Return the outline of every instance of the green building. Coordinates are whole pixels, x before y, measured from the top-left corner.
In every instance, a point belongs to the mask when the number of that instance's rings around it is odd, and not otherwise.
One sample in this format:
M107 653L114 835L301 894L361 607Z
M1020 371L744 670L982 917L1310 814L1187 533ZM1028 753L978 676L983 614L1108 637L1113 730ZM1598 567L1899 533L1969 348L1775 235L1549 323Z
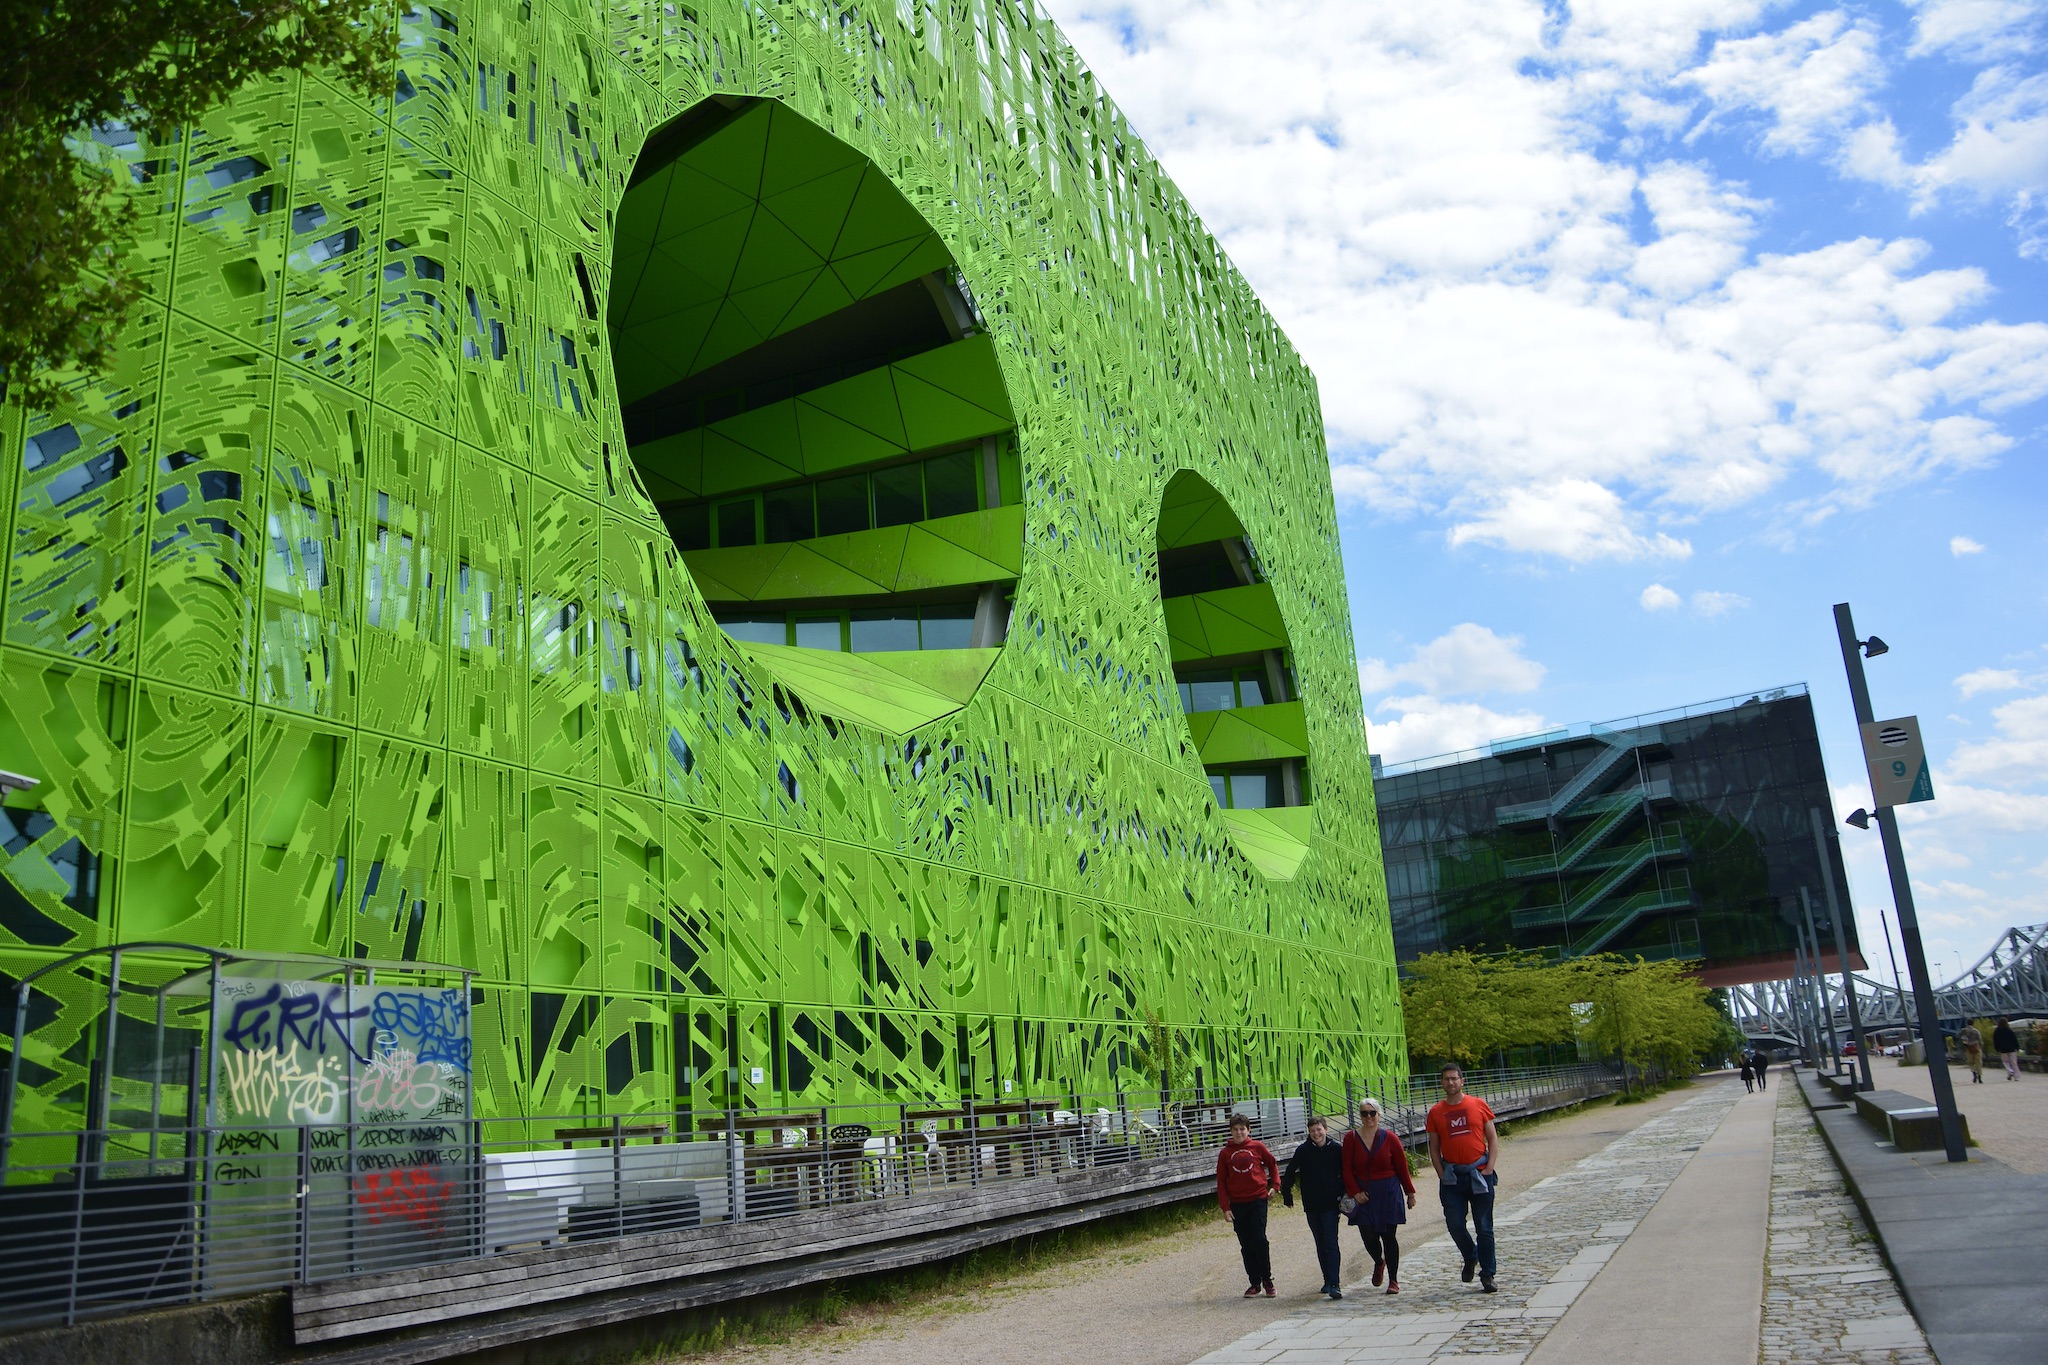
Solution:
M1405 1070L1388 913L1317 390L1299 357L1064 40L1027 0L658 4L441 0L406 12L396 96L375 103L318 76L260 83L160 146L108 127L85 141L141 211L135 256L151 287L107 383L74 382L58 410L1 409L0 769L15 775L0 815L0 986L95 947L165 942L303 957L307 977L353 959L466 968L475 1112L502 1116L1103 1090L1136 1083L1149 1013L1180 1034L1182 1084L1273 1084ZM176 1112L192 1072L104 1050L105 955L50 970L24 995L14 1128L77 1127L95 1102ZM132 949L123 982L161 981L193 960ZM123 993L123 1038L153 1005Z

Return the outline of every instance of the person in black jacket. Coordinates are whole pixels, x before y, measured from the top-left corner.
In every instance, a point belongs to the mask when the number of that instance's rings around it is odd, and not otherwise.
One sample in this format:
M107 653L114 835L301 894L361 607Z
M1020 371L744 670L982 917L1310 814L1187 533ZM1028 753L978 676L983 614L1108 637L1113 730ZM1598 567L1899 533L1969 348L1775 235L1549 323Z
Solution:
M1287 1164L1281 1182L1283 1203L1292 1208L1294 1189L1298 1180L1301 1188L1304 1210L1314 1241L1324 1281L1321 1291L1334 1301L1343 1297L1340 1285L1341 1257L1338 1234L1340 1219L1339 1201L1344 1195L1341 1145L1330 1138L1327 1122L1320 1116L1310 1119L1307 1140L1298 1147Z
M2008 1080L2015 1081L2020 1080L2018 1061L2019 1044L2017 1035L2008 1018L2000 1017L1993 1031L1992 1042L1993 1048L1999 1055Z

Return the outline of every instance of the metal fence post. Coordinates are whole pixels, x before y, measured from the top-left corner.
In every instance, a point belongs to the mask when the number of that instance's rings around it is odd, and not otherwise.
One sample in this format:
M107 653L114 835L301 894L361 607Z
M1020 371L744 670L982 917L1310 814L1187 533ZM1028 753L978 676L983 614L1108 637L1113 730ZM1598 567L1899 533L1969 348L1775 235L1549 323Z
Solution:
M298 1175L298 1281L305 1284L311 1280L310 1267L312 1240L312 1196L311 1187L312 1165L311 1159L312 1129L310 1125L302 1125L299 1130Z
M728 1222L738 1222L744 1220L744 1144L736 1122L737 1117L735 1108L728 1107L725 1112L726 1127L725 1142L728 1167Z
M978 1125L973 1101L970 1097L965 1103L968 1135L968 1151L970 1171L970 1186L979 1186L980 1148Z
M615 1236L623 1236L624 1228L623 1209L625 1198L623 1183L623 1141L621 1116L614 1114L612 1118L612 1137L611 1141L613 1184L613 1197Z

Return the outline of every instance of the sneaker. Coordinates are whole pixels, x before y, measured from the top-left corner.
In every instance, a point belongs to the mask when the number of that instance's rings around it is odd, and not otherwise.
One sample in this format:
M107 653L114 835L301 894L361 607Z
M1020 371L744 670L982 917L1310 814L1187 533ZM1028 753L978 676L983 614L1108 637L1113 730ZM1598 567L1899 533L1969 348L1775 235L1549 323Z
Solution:
M1388 1295L1397 1295L1401 1292L1397 1281L1389 1281L1385 1293Z
M1370 1283L1377 1288L1382 1284L1385 1274L1385 1265L1383 1261L1375 1261Z
M1490 1294L1499 1292L1493 1275L1487 1274L1480 1276L1483 1292Z
M1277 1292L1273 1281L1268 1280L1263 1283L1263 1292L1265 1297L1275 1297Z
M1460 1278L1464 1282L1469 1283L1473 1280L1477 1267L1476 1259L1466 1259L1463 1264Z
M1342 1290L1333 1285L1327 1292L1328 1298L1334 1301L1341 1300L1344 1296Z
M1243 1297L1248 1298L1254 1298L1260 1296L1262 1291L1260 1285L1254 1284L1244 1292Z

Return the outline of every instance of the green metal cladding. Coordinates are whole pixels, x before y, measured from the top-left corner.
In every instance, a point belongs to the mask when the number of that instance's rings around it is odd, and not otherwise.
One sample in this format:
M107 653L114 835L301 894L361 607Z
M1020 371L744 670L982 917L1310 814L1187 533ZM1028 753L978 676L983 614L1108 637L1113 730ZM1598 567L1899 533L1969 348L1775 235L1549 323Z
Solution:
M457 0L407 13L396 99L372 103L317 76L260 83L161 146L103 129L84 145L125 179L143 217L135 257L152 286L107 384L76 383L58 411L3 407L0 769L38 779L0 814L0 985L89 946L149 940L473 967L476 1106L501 1115L1086 1090L1131 1084L1148 1010L1182 1031L1208 1084L1395 1075L1406 1069L1394 961L1324 440L1313 377L1058 32L1024 0L678 4ZM95 966L43 978L23 1047L18 1129L75 1125L93 1073Z

